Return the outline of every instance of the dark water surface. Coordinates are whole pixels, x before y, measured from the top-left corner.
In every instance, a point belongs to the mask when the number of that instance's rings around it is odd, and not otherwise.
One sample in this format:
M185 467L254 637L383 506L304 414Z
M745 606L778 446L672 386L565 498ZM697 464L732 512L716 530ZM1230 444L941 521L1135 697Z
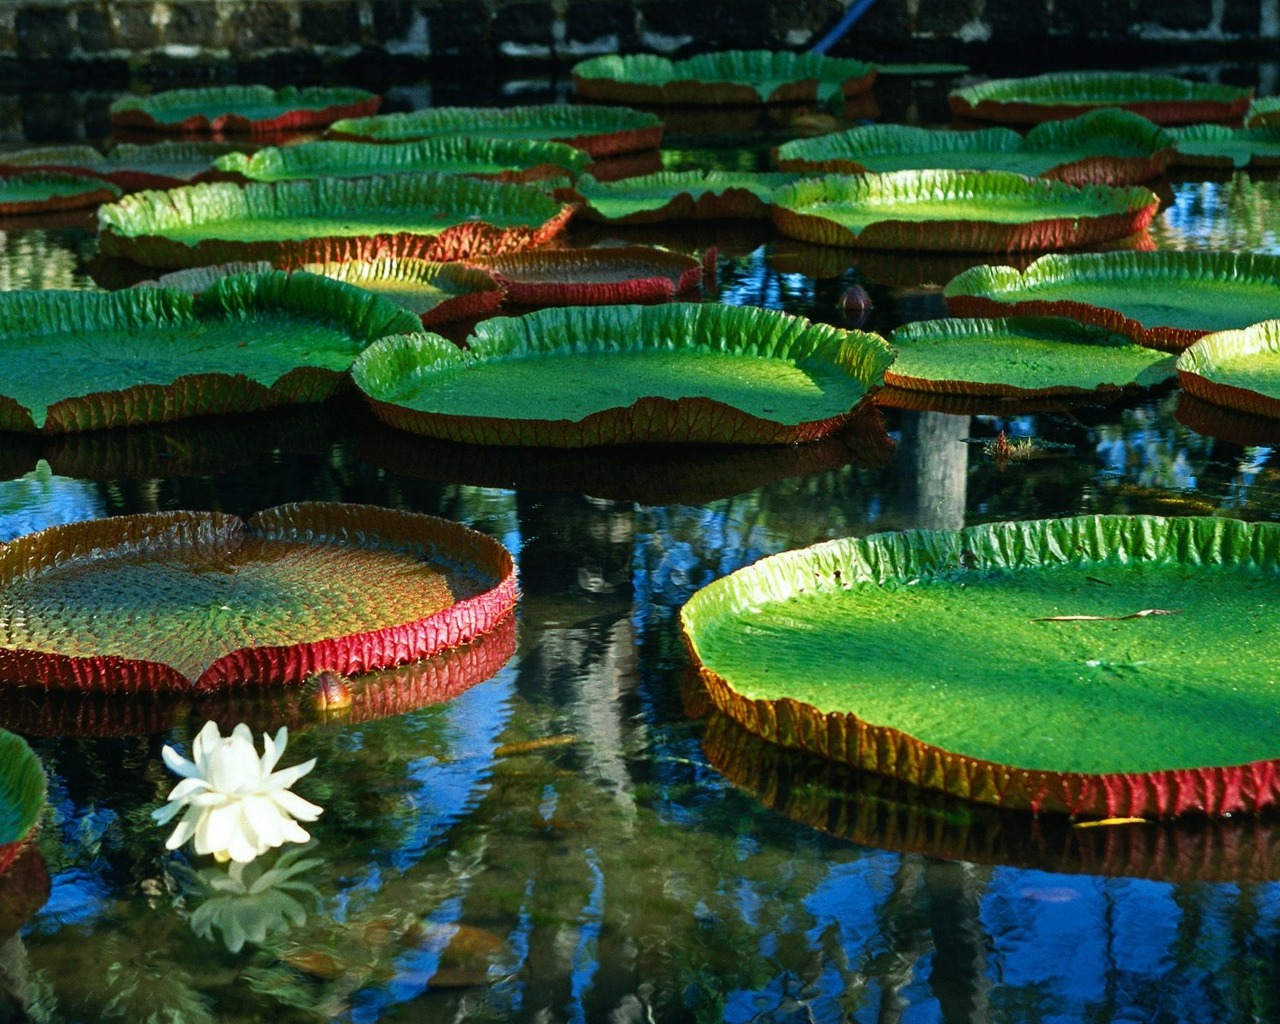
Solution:
M0 919L28 922L0 948L0 1019L58 1022L566 1021L583 1022L1280 1021L1280 827L1271 819L1090 829L967 805L782 753L707 713L677 631L677 609L700 586L765 555L838 536L1095 512L1280 517L1279 425L1217 417L1170 389L1120 403L1024 414L874 410L844 436L802 449L512 453L434 443L381 428L355 403L53 441L0 440L0 541L65 521L160 509L219 509L244 515L290 500L365 502L447 516L499 538L517 555L523 593L516 626L461 652L366 683L370 698L349 712L317 713L299 692L168 703L143 699L63 701L6 693L0 724L28 736L49 771L51 808L38 843L53 889L38 910L39 859L0 879ZM284 764L319 759L297 791L325 807L309 847L263 857L237 881L204 860L169 853L150 815L174 782L158 756L165 742L184 748L206 719L292 729ZM782 309L841 324L840 297L858 283L873 297L870 330L944 314L938 286L970 261L816 251L778 240L767 226L723 224L640 233L577 229L576 240L615 234L687 247L718 244L720 301ZM1280 196L1275 178L1239 175L1173 182L1152 234L1158 247L1280 252ZM0 233L0 288L91 287L92 223L6 225ZM777 124L762 121L668 139L670 166L763 166L766 147L788 137ZM1044 441L1040 458L997 466L983 447L1001 431ZM884 119L932 120L942 92L889 93ZM439 699L474 681L453 699L394 714L376 695L395 686Z

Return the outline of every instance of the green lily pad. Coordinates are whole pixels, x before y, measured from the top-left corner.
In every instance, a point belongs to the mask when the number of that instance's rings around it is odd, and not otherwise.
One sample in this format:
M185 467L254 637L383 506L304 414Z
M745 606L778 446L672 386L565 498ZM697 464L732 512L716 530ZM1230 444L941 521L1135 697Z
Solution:
M1226 519L1101 516L986 525L955 531L917 531L838 540L762 560L698 591L681 612L686 639L715 705L750 730L774 742L976 801L1013 808L1106 816L1220 815L1273 807L1280 798L1280 677L1267 639L1272 608L1280 593L1280 525Z
M156 288L114 293L40 291L0 293L0 429L63 432L158 422L211 413L250 411L287 403L323 400L340 387L355 356L375 338L417 327L417 318L384 300L314 275L275 273L226 277L195 297L173 290Z
M579 94L591 100L682 105L806 102L867 93L875 81L876 67L861 61L784 51L732 50L698 55L677 61L653 54L604 55L581 61L571 71Z
M111 104L109 115L113 125L122 128L140 128L154 131L191 133L218 132L257 134L328 126L337 119L373 115L382 101L376 94L355 88L316 87L300 89L290 86L275 90L263 85L230 85L162 91L150 96L122 96Z
M544 140L568 144L597 159L653 149L661 144L664 122L654 114L619 107L553 104L537 106L506 108L468 107L445 107L337 121L329 128L328 136L382 142L409 141L441 136L517 140Z
M788 142L775 150L776 164L781 170L808 173L879 173L915 169L1002 170L1063 180L1075 184L1127 185L1162 176L1172 156L1173 139L1167 131L1138 116L1121 110L1106 109L1087 113L1075 119L1042 123L1023 136L1008 128L997 127L963 132L938 131L899 125L867 125L842 132Z
M886 385L941 394L986 395L1025 397L1065 394L1080 394L1155 386L1175 377L1174 357L1137 345L1124 335L1062 317L1022 317L997 319L950 319L919 321L896 329L889 340L899 351L894 362L885 373Z
M590 248L536 250L493 257L477 258L472 264L493 274L511 304L531 306L619 304L673 300L677 295L698 289L705 272L714 273L715 249L701 260L686 254L645 246L612 246Z
M759 172L693 171L665 171L609 182L600 182L589 174L580 178L574 189L574 195L584 203L582 216L589 220L619 224L643 224L677 220L744 219L767 219L770 215L770 199L776 188L797 180L794 174Z
M212 690L248 684L296 684L324 670L347 676L414 661L477 638L510 614L517 596L512 556L498 542L460 525L429 516L351 504L302 503L261 511L247 521L220 513L165 512L75 523L20 537L0 550L0 683L66 690L123 692Z
M1280 97L1272 96L1263 98L1254 98L1250 104L1246 119L1246 125L1250 128L1276 127L1280 126Z
M448 137L374 146L366 142L322 141L282 147L268 147L251 154L230 153L216 160L218 170L237 174L254 181L269 182L328 177L358 177L371 175L436 173L465 175L509 181L529 181L556 175L574 177L585 169L589 160L584 152L562 143L515 139L501 140L459 137Z
M0 875L6 871L25 847L37 828L46 802L46 778L39 759L22 738L10 732L0 729Z
M1024 78L998 79L952 91L948 96L952 113L957 117L1025 124L1076 116L1086 111L1102 107L1116 107L1136 113L1156 123L1164 125L1240 119L1248 109L1253 90L1225 85L1195 82L1171 76L1134 72L1059 72Z
M92 146L74 145L36 147L0 155L0 169L38 169L99 177L111 182L126 193L152 188L169 188L205 180L213 180L221 176L212 165L218 157L241 150L240 144L221 142L185 142L167 141L145 146L123 144L115 146L106 155Z
M512 251L545 242L562 230L573 210L533 187L436 174L249 184L242 189L231 183L212 183L130 196L99 209L99 248L107 256L120 256L148 266L175 268L248 260L267 260L280 267L338 260L402 257L447 260Z
M1172 129L1176 154L1175 163L1184 165L1235 168L1280 166L1280 118L1275 125L1246 128L1230 128L1220 125L1204 124Z
M1144 229L1158 208L1158 198L1146 188L1094 186L1078 188L1057 181L1027 178L1010 172L925 170L859 176L833 175L784 185L773 194L773 220L783 234L803 241L859 248L1006 252L1020 250L1071 248L1126 237Z
M16 171L0 175L0 216L15 216L92 208L119 199L122 190L101 178L65 172L33 169Z
M379 417L390 425L442 439L492 444L570 447L647 442L711 442L741 444L786 444L826 436L848 421L871 392L878 388L892 352L879 336L840 329L757 308L675 303L666 305L552 308L517 318L498 318L480 323L464 351L438 335L421 334L387 338L365 352L353 368L353 377Z
M1273 319L1258 323L1244 329L1219 332L1205 336L1185 350L1177 359L1177 372L1183 388L1190 394L1221 406L1260 416L1280 419L1280 320Z
M1207 333L1248 326L1275 315L1280 299L1280 257L1250 253L1162 251L1053 254L1039 258L1021 272L1010 267L978 266L957 275L943 291L951 314L960 316L1059 315L1107 327L1149 347L1179 352Z

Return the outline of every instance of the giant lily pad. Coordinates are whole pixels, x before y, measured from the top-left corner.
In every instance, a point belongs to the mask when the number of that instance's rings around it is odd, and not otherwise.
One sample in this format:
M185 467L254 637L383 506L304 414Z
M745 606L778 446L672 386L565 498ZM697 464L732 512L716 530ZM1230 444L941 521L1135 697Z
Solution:
M855 173L926 169L1003 170L1083 184L1124 185L1146 181L1163 175L1172 156L1173 139L1168 132L1137 115L1113 109L1094 111L1070 120L1048 122L1034 127L1025 137L1008 128L997 127L965 132L938 131L900 125L869 125L842 132L788 142L776 149L775 160L781 170L809 173Z
M0 293L0 429L60 432L159 422L210 413L243 412L288 403L324 400L345 382L345 372L358 353L375 338L417 327L417 318L382 299L318 276L277 273L225 277L197 297L169 289L138 289L115 294L47 291Z
M879 384L892 352L879 336L848 331L757 308L676 303L662 306L571 307L542 310L520 318L497 318L480 323L466 351L432 333L386 338L365 352L352 371L379 418L393 426L444 439L489 444L577 447L638 442L713 442L743 444L786 444L823 437L841 427Z
M448 175L427 174L348 179L319 179L271 184L251 183L242 189L228 182L132 195L99 210L99 249L108 256L121 256L143 265L172 268L264 259L281 266L338 260L410 257L432 260L447 260L519 250L548 240L564 228L573 210L531 186L484 181Z
M795 181L796 175L783 173L711 171L666 171L610 182L601 182L588 174L579 179L573 194L585 204L581 215L590 220L619 224L644 224L675 220L705 220L726 218L767 219L770 215L770 197L779 186Z
M689 105L809 102L866 93L874 85L876 67L861 61L827 57L815 54L760 50L735 50L701 54L677 62L655 54L605 55L582 60L571 70L579 94L589 99L614 102Z
M231 85L165 91L149 96L122 96L110 105L110 118L114 126L163 132L260 134L289 130L324 127L339 119L373 115L381 104L381 98L362 89L321 87L299 89L291 86L276 90L260 85Z
M1280 120L1276 125L1246 128L1231 128L1214 124L1193 125L1172 130L1176 154L1175 163L1186 165L1224 168L1267 167L1280 166Z
M779 188L773 197L773 219L780 232L803 241L859 248L998 252L1079 247L1131 235L1145 228L1158 208L1158 198L1146 188L1094 186L1078 188L1056 181L1026 178L1012 172L927 170L856 176L835 175L802 181Z
M111 182L125 192L167 188L225 177L212 166L217 158L243 148L235 143L170 141L143 146L126 144L118 145L105 154L91 146L73 145L37 147L0 155L0 170L19 169L36 169L94 176Z
M1247 127L1254 128L1280 127L1280 95L1262 98L1256 98L1251 101L1246 118Z
M485 269L456 262L440 263L410 258L304 264L299 270L337 280L379 295L417 315L424 327L484 315L499 309L504 297L502 285ZM270 263L260 261L188 268L161 275L154 281L140 284L174 288L195 294L203 292L219 279L239 273L266 273L273 269Z
M229 153L215 161L219 171L238 174L253 181L269 182L326 177L359 177L368 175L442 173L510 181L529 181L554 177L575 176L586 168L589 158L585 153L563 143L513 139L500 140L462 137L441 137L412 142L375 145L366 142L322 141L282 147L268 147L251 154Z
M780 744L980 802L1013 808L1104 816L1220 815L1275 806L1280 796L1280 706L1274 699L1277 662L1267 639L1273 603L1280 597L1280 526L1228 519L1102 516L986 525L955 531L918 531L839 540L765 559L699 590L681 612L686 639L715 704L751 731Z
M1061 315L1107 327L1149 347L1178 352L1209 332L1248 326L1275 315L1280 305L1280 256L1221 252L1158 251L1045 255L1020 272L1010 267L978 266L959 274L943 290L949 310L958 316Z
M118 199L122 193L119 188L101 178L57 171L29 170L0 174L0 216L15 216L92 208Z
M493 139L545 140L568 144L597 159L653 149L661 145L663 121L651 113L616 107L556 104L515 108L445 107L343 120L332 125L328 134L334 138L360 139L377 142L401 142L442 136Z
M22 738L10 732L0 730L0 875L6 871L26 845L36 830L45 804L46 786L44 771L37 756Z
M1102 328L1059 317L996 319L946 319L915 322L896 329L889 340L898 350L897 358L885 374L886 385L939 394L988 395L1024 397L1079 394L1150 387L1175 377L1174 357L1137 345L1125 336Z
M516 586L511 556L498 542L458 524L428 516L358 505L306 503L264 510L247 521L219 513L170 512L127 516L55 527L17 539L0 550L0 683L84 691L163 691L208 690L245 684L296 684L324 670L347 676L409 662L469 641L496 626L515 606Z
M998 79L952 91L949 95L950 109L955 116L983 120L1025 124L1072 117L1099 107L1116 107L1133 112L1162 125L1239 119L1248 108L1253 90L1218 84L1194 82L1170 76L1131 72L1059 72L1024 78Z
M1240 330L1223 331L1205 336L1185 350L1177 359L1177 372L1183 388L1192 395L1225 407L1260 416L1280 418L1280 320L1271 319Z
M508 302L529 306L614 304L668 301L683 293L697 289L703 280L704 260L714 273L715 250L702 260L685 254L644 246L539 250L477 259L471 262L492 274L506 293Z

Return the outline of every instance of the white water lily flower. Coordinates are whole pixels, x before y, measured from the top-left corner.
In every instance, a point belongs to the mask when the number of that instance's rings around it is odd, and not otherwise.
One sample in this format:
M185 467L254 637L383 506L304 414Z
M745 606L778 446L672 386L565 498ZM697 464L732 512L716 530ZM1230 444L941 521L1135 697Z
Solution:
M241 722L227 738L222 736L216 722L208 721L193 743L193 760L187 760L166 744L161 754L166 765L183 778L168 795L168 803L152 813L156 823L164 825L185 808L185 813L166 843L166 849L176 849L194 837L195 851L200 854L212 853L218 861L249 862L267 850L288 842L307 842L311 835L296 822L316 820L323 809L290 792L288 788L315 766L315 759L278 772L273 770L287 745L287 728L282 727L273 739L264 733L264 751L260 760L249 727Z

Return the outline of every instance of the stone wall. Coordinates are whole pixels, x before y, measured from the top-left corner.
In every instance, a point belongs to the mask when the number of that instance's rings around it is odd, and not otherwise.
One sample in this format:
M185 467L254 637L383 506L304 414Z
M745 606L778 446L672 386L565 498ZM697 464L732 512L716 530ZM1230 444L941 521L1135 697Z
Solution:
M286 69L290 78L327 78L337 65L354 65L372 74L421 73L421 64L454 61L474 71L505 60L563 66L590 53L645 50L676 53L702 49L753 48L806 48L839 20L847 5L840 0L549 0L0 0L0 79L12 86L93 80L165 83L235 77L272 78L271 68ZM1280 0L1042 0L878 0L832 53L886 59L944 59L1032 66L1124 63L1137 46L1202 59L1273 59L1280 46Z

